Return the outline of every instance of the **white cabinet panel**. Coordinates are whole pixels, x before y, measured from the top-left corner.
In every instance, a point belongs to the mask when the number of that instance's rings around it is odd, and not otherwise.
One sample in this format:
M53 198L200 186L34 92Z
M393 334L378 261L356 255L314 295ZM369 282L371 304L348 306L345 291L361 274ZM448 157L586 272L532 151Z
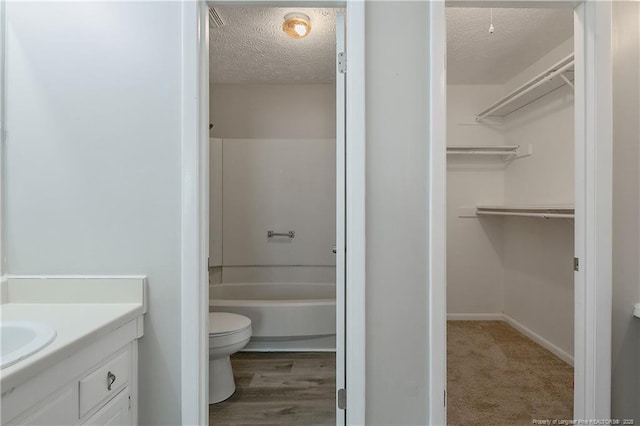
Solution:
M130 401L130 393L128 388L125 388L107 404L82 425L109 426L116 426L131 425L132 421Z
M11 422L12 425L39 426L66 426L78 423L78 419L76 409L77 395L74 391L74 387L69 387L40 406L23 417L15 420Z

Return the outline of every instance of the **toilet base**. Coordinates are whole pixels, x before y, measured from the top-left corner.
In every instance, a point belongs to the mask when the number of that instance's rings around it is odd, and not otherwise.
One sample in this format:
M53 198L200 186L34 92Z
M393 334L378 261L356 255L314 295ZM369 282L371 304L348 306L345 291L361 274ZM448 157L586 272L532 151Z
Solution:
M209 360L209 404L221 402L232 396L236 389L232 368L229 356Z

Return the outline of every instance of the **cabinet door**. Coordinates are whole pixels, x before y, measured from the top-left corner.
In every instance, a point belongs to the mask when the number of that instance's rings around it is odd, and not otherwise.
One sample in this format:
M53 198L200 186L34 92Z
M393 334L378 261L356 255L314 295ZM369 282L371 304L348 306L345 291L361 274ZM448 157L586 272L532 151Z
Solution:
M10 425L41 426L52 426L56 425L65 426L77 424L78 420L77 415L77 395L72 388L68 388L61 391L48 401L36 408L31 410L26 414L15 420L10 422Z
M125 388L107 404L99 410L89 419L83 425L108 426L121 426L125 425L130 426L132 422L129 387Z

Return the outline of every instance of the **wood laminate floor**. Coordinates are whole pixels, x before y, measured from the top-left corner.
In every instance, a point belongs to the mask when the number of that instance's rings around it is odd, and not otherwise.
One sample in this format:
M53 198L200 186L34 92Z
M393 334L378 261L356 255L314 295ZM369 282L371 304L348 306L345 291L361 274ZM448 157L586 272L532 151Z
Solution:
M237 389L234 395L226 401L209 406L210 424L214 426L285 425L335 425L335 353L267 353L248 352L234 354L231 358Z

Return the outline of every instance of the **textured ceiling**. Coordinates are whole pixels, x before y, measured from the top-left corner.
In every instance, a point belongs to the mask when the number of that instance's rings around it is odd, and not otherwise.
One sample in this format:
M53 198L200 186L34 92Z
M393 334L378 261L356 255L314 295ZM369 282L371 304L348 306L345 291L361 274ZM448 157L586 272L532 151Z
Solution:
M558 45L573 35L573 11L569 9L527 9L523 8L505 9L493 9L493 21L496 32L489 34L490 8L447 8L448 82L455 84L502 84L532 64Z
M216 7L225 24L221 29L211 24L210 37L210 75L212 83L314 83L329 82L335 80L335 19L338 9L237 7ZM489 35L490 8L447 8L448 44L448 82L455 84L503 84L571 36L573 31L573 14L571 9L493 9L495 33ZM296 40L288 37L281 29L285 14L296 11L305 13L311 17L312 30L307 38Z
M210 75L212 83L316 83L335 81L335 20L338 9L292 8L267 8L215 7L225 24L220 29L211 24L210 35ZM312 29L308 36L297 40L289 37L281 30L285 15L291 12L302 12L310 17Z

